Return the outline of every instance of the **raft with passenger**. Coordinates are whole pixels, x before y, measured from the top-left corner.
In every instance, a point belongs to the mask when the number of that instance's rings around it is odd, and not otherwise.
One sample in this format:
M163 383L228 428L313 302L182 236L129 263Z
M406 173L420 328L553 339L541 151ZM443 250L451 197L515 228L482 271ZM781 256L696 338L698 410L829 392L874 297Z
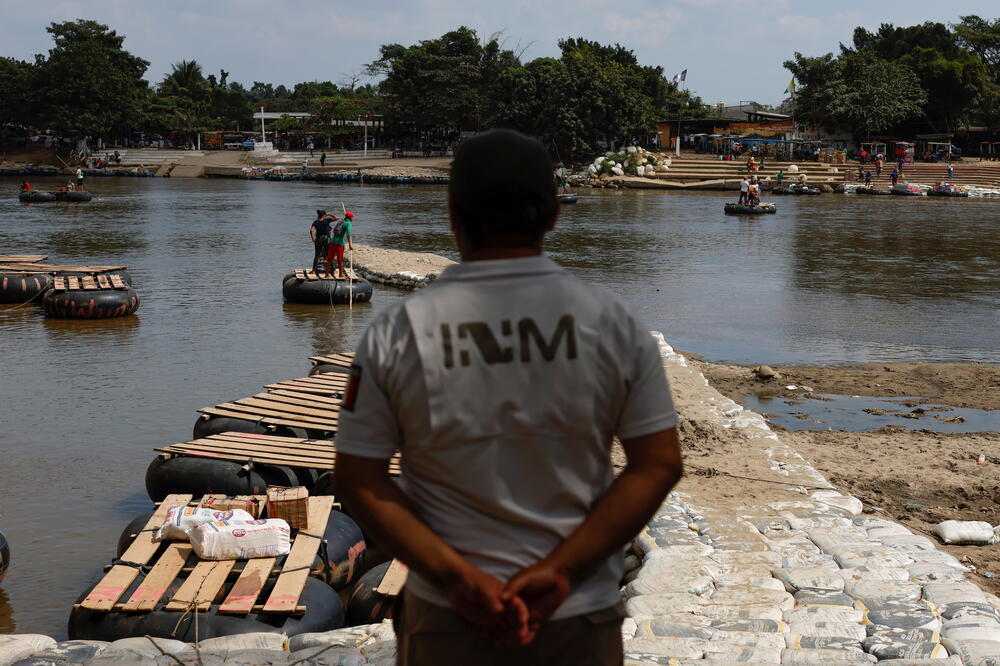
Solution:
M772 214L776 213L776 205L773 203L761 203L756 205L752 205L737 203L725 203L724 210L725 214L740 215L749 215Z
M373 295L371 282L355 274L352 269L347 271L347 278L343 278L336 274L328 275L324 273L320 274L314 271L299 269L285 275L282 281L282 292L285 300L292 303L330 305L340 305L352 303L362 303L370 301Z
M224 559L201 558L191 543L181 540L156 540L155 535L171 507L192 505L191 494L170 494L156 509L132 520L119 540L117 555L101 580L74 605L67 625L70 639L112 641L141 635L190 641L257 632L283 634L289 637L304 633L329 631L345 626L345 610L337 591L352 585L362 576L367 548L363 533L350 517L335 508L332 496L306 497L293 493L296 498L276 513L274 497L248 495L232 497L216 494L203 497L193 506L220 510L220 521L226 521L226 512L238 507L259 519L282 518L290 529L286 541L263 557Z
M18 197L21 202L39 203L40 202L51 202L56 201L56 195L50 192L32 191L26 191L24 192L20 192Z
M949 183L941 183L932 188L927 191L927 196L965 198L969 197L969 192L966 190Z
M62 202L84 202L91 201L93 197L92 193L88 191L74 190L68 190L66 191L59 191L55 193L56 200Z

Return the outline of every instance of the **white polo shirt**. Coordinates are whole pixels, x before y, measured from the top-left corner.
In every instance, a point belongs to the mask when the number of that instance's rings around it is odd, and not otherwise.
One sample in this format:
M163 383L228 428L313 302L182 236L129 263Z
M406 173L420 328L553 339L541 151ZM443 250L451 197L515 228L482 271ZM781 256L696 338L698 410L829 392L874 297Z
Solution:
M449 267L430 286L378 314L359 342L355 362L358 377L352 410L342 409L336 447L344 453L386 459L398 449L402 452L401 487L420 518L475 566L504 580L546 556L581 523L614 479L610 456L613 437L633 438L675 427L676 417L656 342L613 295L576 279L545 256L470 262ZM623 557L617 553L577 585L553 617L570 617L615 605L618 601ZM411 571L407 589L428 602L449 606L444 592Z

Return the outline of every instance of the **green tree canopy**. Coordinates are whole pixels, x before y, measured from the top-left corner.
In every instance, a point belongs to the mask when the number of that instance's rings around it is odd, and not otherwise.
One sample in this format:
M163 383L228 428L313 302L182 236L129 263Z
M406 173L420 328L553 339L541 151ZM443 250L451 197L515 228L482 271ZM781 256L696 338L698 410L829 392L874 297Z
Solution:
M67 137L104 136L131 132L144 116L149 92L147 83L142 77L150 63L122 49L124 37L102 24L87 19L53 24L46 28L56 42L46 58L39 58L33 82L37 95L33 110L40 126L49 127Z
M890 64L869 50L847 53L843 59L843 81L851 83L844 86L843 94L835 101L834 112L844 119L858 137L868 138L885 130L902 120L917 114L926 100L926 94L921 87L917 76L904 65Z

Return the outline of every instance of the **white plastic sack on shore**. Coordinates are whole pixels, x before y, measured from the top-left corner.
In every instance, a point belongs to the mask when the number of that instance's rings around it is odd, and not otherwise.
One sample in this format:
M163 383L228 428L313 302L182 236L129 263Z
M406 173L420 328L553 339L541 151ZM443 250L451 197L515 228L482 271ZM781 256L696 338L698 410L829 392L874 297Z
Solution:
M323 648L319 647L307 648L288 654L288 663L294 663L299 661L310 666L361 666L368 663L359 648L342 646Z
M934 607L924 600L912 602L903 602L887 604L883 606L866 610L866 619L874 626L907 630L940 631L942 624L941 619L936 616Z
M246 511L239 509L221 511L208 508L202 508L183 506L172 506L168 511L165 521L158 530L155 536L157 541L168 540L189 541L189 532L203 524L215 521L227 521L232 520L253 521L254 517Z
M739 586L718 589L711 593L703 603L710 605L774 605L784 610L790 610L794 605L794 597L783 589L775 590L756 587Z
M624 172L622 168L618 166L616 166L611 169L612 173L618 176L623 176Z
M695 572L679 572L672 576L664 575L647 574L644 567L633 581L627 584L623 591L623 595L627 598L644 595L667 593L686 593L692 595L701 595L713 589L713 582L709 576Z
M626 658L634 656L653 655L676 659L701 659L704 655L704 647L709 642L699 639L644 638L637 638L629 641L625 641L623 645Z
M781 661L782 666L863 666L876 663L876 657L861 652L821 649L804 649L787 649L782 652Z
M709 626L696 626L685 623L655 619L641 622L637 625L634 638L687 638L710 639L719 632Z
M55 646L56 642L53 638L39 634L12 634L10 635L0 635L0 664L11 664L19 660L27 658L34 654Z
M797 607L785 612L784 619L786 623L803 623L807 624L820 622L839 623L855 623L860 624L864 619L863 611L856 609L845 609L837 607L829 607L815 606L813 607Z
M970 582L960 583L930 583L924 585L924 598L939 606L961 602L987 603L985 595L976 585Z
M639 621L657 618L672 614L694 613L699 610L700 606L696 597L688 594L654 594L635 596L627 599L625 606L627 615ZM697 619L694 615L690 617Z
M148 637L129 637L112 642L105 653L124 652L158 657L164 654L175 654L193 649L191 644L181 641L169 639Z
M960 562L956 557L943 551L918 551L910 553L910 557L917 563L940 564L952 567L963 572L969 571L968 567Z
M921 642L940 642L941 637L940 632L931 629L915 628L907 629L887 627L882 625L867 625L869 637L875 636L885 641L890 642L918 643Z
M191 531L190 538L193 549L200 559L213 560L242 559L261 557L275 557L287 554L290 549L290 530L286 521L278 519L249 521L216 521L202 525Z
M883 666L963 666L962 659L954 654L945 658L923 659L894 659L884 660L877 662Z
M809 566L777 570L774 576L783 582L787 591L794 593L800 590L843 591L845 583L839 574L824 566Z
M853 638L833 636L804 636L800 634L785 634L784 637L786 643L786 647L792 649L804 649L849 650L860 652L864 652L861 641Z
M940 643L932 642L919 642L915 643L890 641L878 636L872 636L865 640L864 645L867 652L875 656L880 660L891 659L936 659L948 657L948 652Z
M983 640L1000 642L1000 627L990 626L967 625L948 628L945 633L950 640L960 641L969 640Z
M883 606L889 603L896 602L915 601L921 598L922 588L921 584L899 581L862 580L849 582L844 591L867 607Z
M962 582L966 580L964 572L949 565L924 563L916 563L907 567L907 572L911 580L922 583L941 582Z
M993 545L997 542L992 525L984 521L966 521L948 520L940 523L934 527L934 531L945 544Z
M909 580L909 575L908 570L900 567L884 568L855 567L847 569L842 569L838 572L848 586L853 583L868 582L882 582L895 581L900 582Z
M952 640L945 638L942 642L945 647L951 654L960 656L964 666L993 666L1000 662L1000 642L984 640Z
M731 606L720 605L716 606L701 606L698 611L703 616L717 620L752 620L756 619L782 621L783 611L775 605L763 605Z
M817 502L831 506L848 512L853 515L860 515L863 510L862 502L857 498L832 490L819 490L811 493L810 498Z
M245 650L249 649L284 650L287 636L281 633L255 632L202 640L198 644L198 649L211 651L218 650Z
M733 620L723 620L717 619L711 621L711 626L720 631L728 634L740 632L755 634L764 633L784 634L789 630L785 622L765 619Z
M812 637L834 637L862 641L868 636L864 625L853 623L829 622L789 622L789 633Z
M752 647L740 645L734 645L712 641L705 649L705 659L722 660L726 663L754 663L773 664L779 662L783 647Z
M933 551L937 549L936 544L928 538L920 535L911 535L898 535L880 538L880 542L884 547L907 552L920 551Z

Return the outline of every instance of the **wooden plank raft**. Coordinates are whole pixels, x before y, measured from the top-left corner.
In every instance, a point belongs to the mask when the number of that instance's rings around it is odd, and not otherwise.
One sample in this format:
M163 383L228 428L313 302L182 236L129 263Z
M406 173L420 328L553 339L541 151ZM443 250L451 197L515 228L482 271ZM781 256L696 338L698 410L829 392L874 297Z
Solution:
M322 373L322 374L291 380L287 380L266 385L265 386L270 392L293 391L331 397L342 397L346 389L349 377L346 373Z
M127 266L122 265L104 266L75 265L61 265L45 264L33 262L16 262L14 263L4 264L4 268L45 273L67 272L90 273L99 273L127 269Z
M90 275L86 276L57 276L53 278L52 288L56 291L99 290L127 290L129 287L122 279L119 275L108 276L106 275Z
M318 401L279 395L272 393L262 393L254 396L199 409L199 412L207 416L224 416L257 422L266 425L280 425L330 433L336 432L339 421L339 404L325 404Z
M334 502L333 496L309 497L309 530L292 530L290 550L287 556L215 561L200 560L188 542L168 541L155 562L154 557L161 544L151 541L154 530L162 523L170 506L189 503L190 495L172 495L165 499L133 544L139 543L136 552L149 550L151 543L154 549L143 564L154 562L142 582L126 601L118 601L139 574L139 568L115 564L80 606L95 611L151 612L161 605L163 610L181 612L193 611L208 612L214 603L220 602L218 613L247 615L252 612L300 616L307 608L298 604L308 576L319 573L313 567L322 539ZM174 594L164 601L164 596L180 575L182 582ZM269 580L276 575L276 579L266 599L262 593ZM121 591L117 592L124 580L122 569L132 577ZM223 499L221 495L206 495L202 501ZM226 591L229 575L237 572L236 578Z
M154 449L164 454L214 458L233 461L245 464L252 459L256 463L327 470L334 470L336 461L336 449L334 441L295 438L247 433L229 432ZM398 452L389 462L389 475L400 475L400 460Z
M22 254L24 255L0 255L0 264L19 263L32 263L32 264L43 261L49 256L40 254L34 255Z
M354 360L355 352L338 352L328 355L321 355L308 357L313 363L313 365L331 364L347 368L350 368Z
M345 272L348 277L344 278L339 276L339 271L335 271L334 273L329 275L323 274L319 274L312 270L306 269L297 269L293 272L295 278L301 281L331 280L338 281L357 281L361 278L351 269L345 268Z

